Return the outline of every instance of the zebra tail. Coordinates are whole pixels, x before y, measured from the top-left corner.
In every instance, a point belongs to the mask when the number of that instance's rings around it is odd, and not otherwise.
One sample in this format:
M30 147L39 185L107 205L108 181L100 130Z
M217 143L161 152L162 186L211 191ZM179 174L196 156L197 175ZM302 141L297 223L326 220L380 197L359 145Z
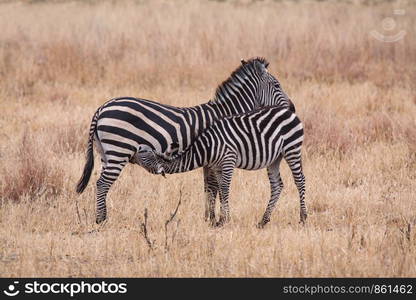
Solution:
M84 191L90 179L92 171L94 167L94 158L93 147L94 135L96 132L96 128L98 116L99 111L97 111L94 116L91 123L89 135L88 146L86 156L86 160L81 178L79 180L76 187L76 191L79 195L80 194Z

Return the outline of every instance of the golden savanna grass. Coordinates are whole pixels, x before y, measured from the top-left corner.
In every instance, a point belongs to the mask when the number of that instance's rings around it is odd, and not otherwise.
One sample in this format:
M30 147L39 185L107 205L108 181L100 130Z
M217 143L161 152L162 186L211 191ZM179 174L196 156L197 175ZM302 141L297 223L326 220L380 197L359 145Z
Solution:
M183 277L232 276L323 277L416 276L416 121L416 76L415 5L410 1L200 1L49 1L1 2L0 7L0 271L1 276L74 276ZM306 199L310 215L305 226L299 225L299 199L288 168L283 162L282 173L285 187L271 221L262 231L256 228L269 198L269 185L265 170L250 172L238 170L233 177L230 200L232 222L221 229L210 228L203 220L204 198L201 170L168 176L167 180L147 173L138 166L129 165L110 191L108 202L110 220L102 227L95 225L94 187L100 167L98 156L90 185L80 197L75 192L75 185L80 176L84 162L89 123L96 108L108 99L118 96L136 96L179 106L192 106L212 99L216 87L238 67L240 59L264 55L270 62L269 71L277 77L296 105L298 115L305 124L304 166L307 183ZM390 36L404 29L406 36L394 43L381 42L370 35L373 29ZM174 218L165 226L180 198L181 203ZM393 18L395 27L389 31L385 21L387 17ZM405 15L394 15L394 9L404 9ZM142 231L145 222L147 240Z

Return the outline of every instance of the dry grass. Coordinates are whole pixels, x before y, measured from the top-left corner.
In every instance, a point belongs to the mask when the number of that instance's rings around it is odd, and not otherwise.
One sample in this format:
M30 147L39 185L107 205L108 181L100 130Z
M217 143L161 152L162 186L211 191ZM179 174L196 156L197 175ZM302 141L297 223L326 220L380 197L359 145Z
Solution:
M416 75L415 6L411 2L371 1L295 1L202 1L139 1L122 3L85 1L54 1L7 2L0 4L0 111L0 275L5 276L272 276L286 277L297 276L416 276L416 153L416 102L415 89ZM109 220L103 228L95 225L94 182L100 169L98 159L91 183L80 197L75 194L75 184L81 174L90 119L97 106L113 96L136 96L182 106L194 105L211 99L217 85L237 67L240 58L264 56L271 62L270 71L277 76L295 104L306 129L304 156L309 217L306 227L297 224L299 211L297 193L287 167L282 167L285 188L270 224L262 231L255 227L265 208L270 192L265 171L251 172L237 171L233 179L230 202L232 222L221 229L211 229L203 220L202 170L169 176L167 180L146 173L136 165L127 167L108 195ZM407 35L397 43L381 43L368 34L373 28L382 32L381 21L387 16L394 16L398 29L406 29ZM397 8L405 9L405 16L395 16L391 13ZM181 198L182 202L174 218L167 223Z

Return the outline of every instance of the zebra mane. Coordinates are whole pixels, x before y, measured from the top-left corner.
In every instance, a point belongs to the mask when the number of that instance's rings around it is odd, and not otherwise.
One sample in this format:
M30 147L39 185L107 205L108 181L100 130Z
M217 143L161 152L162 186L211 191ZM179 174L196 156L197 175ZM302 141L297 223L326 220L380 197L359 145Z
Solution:
M256 57L250 59L247 61L241 59L241 64L237 69L233 71L229 78L224 81L217 87L213 101L213 102L218 101L222 99L223 90L227 90L227 87L238 85L241 85L241 81L237 77L243 78L252 73L263 74L270 63L263 57Z

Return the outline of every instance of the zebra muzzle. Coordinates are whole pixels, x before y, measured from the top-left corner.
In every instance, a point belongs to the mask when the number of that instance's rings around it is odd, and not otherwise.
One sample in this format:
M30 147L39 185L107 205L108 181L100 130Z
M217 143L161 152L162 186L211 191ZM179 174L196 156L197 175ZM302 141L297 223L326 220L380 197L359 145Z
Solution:
M159 167L157 171L157 174L161 174L164 178L166 178L165 174L164 169L163 167Z

